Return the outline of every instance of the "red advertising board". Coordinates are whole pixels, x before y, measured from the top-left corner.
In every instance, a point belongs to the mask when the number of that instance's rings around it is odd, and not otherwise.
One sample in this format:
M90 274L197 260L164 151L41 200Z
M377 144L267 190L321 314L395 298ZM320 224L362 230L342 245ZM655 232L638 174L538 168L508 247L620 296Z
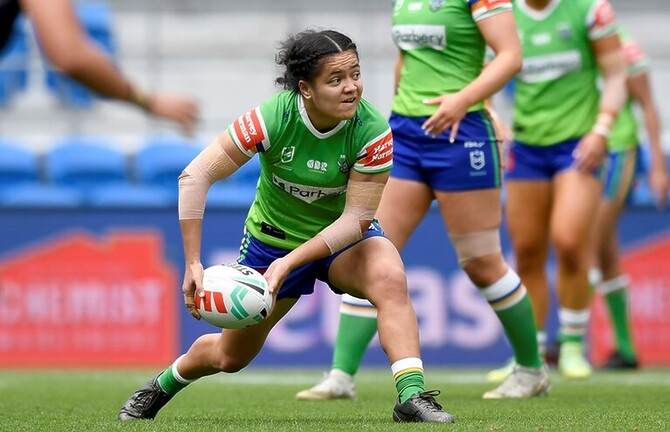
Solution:
M630 301L629 305L634 339L640 361L644 365L670 365L670 235L663 235L651 242L626 250L623 255L623 267L630 280ZM591 354L594 365L601 365L614 348L615 344L606 304L600 294L594 300L591 323Z
M0 261L0 366L25 367L48 366L99 366L110 367L163 365L173 360L176 354L178 341L177 324L176 280L174 268L164 257L164 248L161 232L124 230L115 232L101 238L82 232L69 233L58 237L45 239L38 244L17 251Z

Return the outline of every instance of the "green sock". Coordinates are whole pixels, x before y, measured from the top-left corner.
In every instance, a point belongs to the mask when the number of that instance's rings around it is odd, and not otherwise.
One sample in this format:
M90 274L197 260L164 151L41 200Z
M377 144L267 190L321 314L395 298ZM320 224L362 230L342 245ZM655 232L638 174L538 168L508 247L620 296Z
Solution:
M506 333L508 340L512 346L517 364L522 366L538 368L542 366L542 360L540 356L537 337L537 331L530 299L527 294L524 294L522 299L512 307L503 310L495 311Z
M589 320L590 313L590 309L571 309L559 306L558 314L559 322L559 329L558 338L561 343L576 343L583 344Z
M399 401L402 404L412 396L425 391L425 387L423 371L421 370L412 369L406 372L403 372L399 374L394 378L396 389L398 393Z
M341 312L339 316L339 322L337 336L333 356L332 368L337 369L352 375L356 373L359 367L367 347L377 331L377 319L373 317L368 317L353 315Z
M630 360L636 359L636 353L633 345L629 322L627 292L626 287L609 292L604 296L607 303L615 334L617 350L621 355Z
M159 386L163 391L169 395L174 395L187 386L190 382L181 381L174 376L173 370L174 364L163 371L159 376L157 381Z
M520 278L512 269L508 269L505 275L488 287L481 287L480 291L497 315L513 348L516 363L522 366L538 368L542 366L542 361L539 354L536 325L531 302L525 287L521 282Z

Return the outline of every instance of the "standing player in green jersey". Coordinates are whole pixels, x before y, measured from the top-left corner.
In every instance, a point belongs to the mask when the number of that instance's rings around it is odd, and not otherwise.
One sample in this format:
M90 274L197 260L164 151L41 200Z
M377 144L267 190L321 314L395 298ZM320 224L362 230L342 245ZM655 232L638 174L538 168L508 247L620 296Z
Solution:
M512 131L514 138L506 168L506 206L507 222L519 272L529 291L533 304L541 343L546 339L544 328L549 306L549 292L545 267L550 244L554 247L556 254L561 349L559 355L559 369L568 378L585 378L591 374L591 367L585 357L583 343L589 317L589 287L587 275L589 260L589 241L596 215L602 186L599 176L611 126L626 98L625 79L625 65L612 9L607 0L514 0L514 11L523 50L523 68L516 78ZM498 370L488 376L491 380L507 375L505 370ZM597 80L601 74L603 78L603 92L598 91Z
M619 217L625 205L635 176L639 149L637 130L637 123L633 110L633 102L639 103L643 113L651 155L651 163L649 175L649 184L657 199L658 207L663 208L667 199L668 189L668 176L664 155L661 144L660 127L650 85L647 59L643 50L630 36L628 32L620 29L619 34L622 42L624 55L628 68L628 89L630 97L626 104L620 112L608 140L608 149L609 153L603 198L599 208L592 246L592 267L589 273L590 284L604 295L613 326L616 344L616 350L605 363L606 368L638 368L638 361L631 333L628 311L628 281L621 267L617 244L617 226Z
M263 272L276 302L273 310L266 320L253 327L200 336L188 351L129 398L118 415L119 420L151 419L178 392L196 379L219 372L234 373L246 367L260 351L271 329L301 297L313 293L316 278L326 282L333 291L368 298L378 307L381 341L390 361L398 397L393 413L393 420L404 422L454 422L454 417L444 411L434 398L440 391L425 391L417 321L408 293L403 265L397 251L381 230L374 218L392 164L393 142L389 125L376 109L361 98L363 87L356 44L348 37L335 31L306 31L284 41L276 59L286 72L276 81L286 89L240 117L184 169L179 179L179 214L186 264L183 286L184 300L191 315L200 319L193 297L202 294L203 267L200 261L201 230L206 195L212 183L228 176L257 153L261 162L261 171L255 199L248 214L239 262Z
M400 250L426 214L433 200L437 201L460 265L496 313L514 349L517 367L503 384L482 396L488 399L531 397L546 394L550 387L549 377L539 355L532 306L519 277L506 263L501 252L499 229L501 222L501 168L500 139L494 130L495 126L483 102L503 86L520 69L521 53L510 2L506 0L433 0L411 1L396 0L393 14L393 38L400 51L396 69L396 89L390 121L394 136L394 166L377 214L389 237ZM343 297L332 368L323 381L295 396L303 401L354 397L353 376L360 364L364 351L374 335L377 323L373 306L360 300ZM483 71L486 44L497 54Z

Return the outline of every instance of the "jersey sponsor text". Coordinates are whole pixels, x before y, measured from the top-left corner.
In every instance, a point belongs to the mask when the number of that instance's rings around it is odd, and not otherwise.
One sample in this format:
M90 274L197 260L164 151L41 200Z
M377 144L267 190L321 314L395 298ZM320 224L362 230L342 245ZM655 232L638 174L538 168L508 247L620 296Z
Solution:
M422 48L426 47L442 51L446 46L446 35L444 25L395 25L392 29L392 36L395 43L400 49L407 50Z
M346 192L346 185L334 188L329 188L305 185L289 182L279 177L275 174L272 175L273 184L282 189L291 195L305 202L310 203L327 196L335 196Z
M578 50L573 50L564 52L553 54L532 57L524 59L522 69L517 78L525 82L532 83L556 79L573 72L580 70L582 62L581 55Z
M240 143L246 150L250 150L254 147L262 142L265 138L262 126L262 124L256 109L254 109L239 117L233 124L235 134Z

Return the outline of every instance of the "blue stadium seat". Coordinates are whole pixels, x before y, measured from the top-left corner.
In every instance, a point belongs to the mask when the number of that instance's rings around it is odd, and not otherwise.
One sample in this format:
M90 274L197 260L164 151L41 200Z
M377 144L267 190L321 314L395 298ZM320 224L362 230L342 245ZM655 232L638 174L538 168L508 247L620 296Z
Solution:
M178 137L159 137L147 140L144 146L135 153L134 160L134 168L137 179L140 184L159 186L169 191L176 197L178 192L178 177L183 170L202 150L202 146Z
M126 185L105 186L91 190L87 198L87 204L92 207L101 208L145 209L157 209L168 208L176 206L176 200L175 195L164 188L132 184L124 184Z
M41 184L28 184L0 191L0 206L7 208L77 208L83 205L85 198L83 192L73 187Z
M95 1L76 4L76 11L82 25L92 41L112 58L116 57L116 51L111 22L112 12L108 4L103 2ZM48 88L64 106L74 109L83 109L91 107L95 101L96 95L67 76L48 66L46 74L46 83ZM44 63L48 64L46 58Z
M102 139L98 139L82 137L75 137L59 141L45 156L45 167L47 180L58 185L75 186L85 191L105 185L121 184L129 182L128 167L126 154L120 150L113 147L112 143Z
M30 59L29 44L25 28L25 21L21 16L15 22L8 44L0 54L0 108L8 106L17 94L27 88L29 59Z
M37 154L28 148L28 145L18 140L0 139L0 190L25 184L35 184L39 182L39 158Z

